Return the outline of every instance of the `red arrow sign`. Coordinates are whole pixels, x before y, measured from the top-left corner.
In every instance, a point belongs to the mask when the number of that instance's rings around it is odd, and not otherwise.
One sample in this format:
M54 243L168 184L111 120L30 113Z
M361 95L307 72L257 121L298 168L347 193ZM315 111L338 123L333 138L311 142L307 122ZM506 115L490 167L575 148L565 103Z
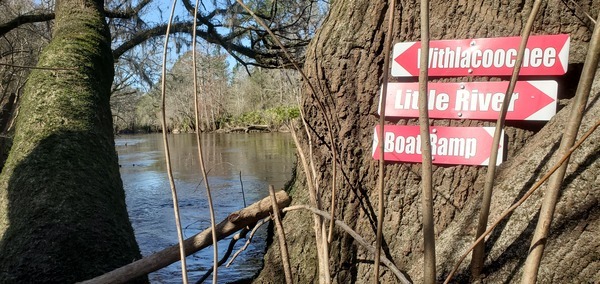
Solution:
M466 83L428 83L428 106L430 118L463 119L476 119L493 120L497 119L509 82L470 82ZM557 82L549 80L543 81L518 81L509 105L506 120L529 120L548 121L556 112ZM385 117L418 117L418 83L388 83L387 95L385 106Z
M520 43L521 37L504 37L502 38L490 38L455 40L446 40L430 41L429 58L429 76L510 76L516 61L518 47ZM569 35L565 34L553 35L531 36L528 40L520 75L561 75L566 73L567 69L569 50ZM392 70L392 76L401 77L419 76L420 52L421 42L405 42L395 44L393 53Z
M430 130L433 164L440 164L467 165L488 165L493 137L494 127L443 127L431 126ZM384 128L384 160L391 161L421 163L421 140L419 126L408 126L386 125ZM375 129L373 148L373 159L380 159L380 153L378 137L379 128L378 125ZM502 160L502 151L500 149L497 159L497 164L500 164ZM502 150L503 145L503 138L500 144Z

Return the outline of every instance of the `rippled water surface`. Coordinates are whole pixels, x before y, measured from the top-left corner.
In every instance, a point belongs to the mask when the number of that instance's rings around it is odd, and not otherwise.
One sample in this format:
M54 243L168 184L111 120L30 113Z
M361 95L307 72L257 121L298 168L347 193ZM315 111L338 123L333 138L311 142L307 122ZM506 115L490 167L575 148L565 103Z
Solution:
M248 205L268 196L268 185L272 184L277 188L282 188L290 178L293 164L295 159L293 142L288 134L274 133L270 134L202 134L205 163L207 167L217 222L221 221L230 213L244 207L242 188ZM129 214L142 254L146 256L177 243L177 236L170 189L166 168L161 134L149 134L145 135L121 135L115 139ZM206 193L199 169L195 138L193 134L169 135L172 166L178 194L181 220L185 239L210 226L210 221ZM253 276L262 264L262 257L265 247L266 225L255 236L252 243L247 250L243 252L229 268L221 266L219 270L219 283L225 283ZM187 258L188 274L190 283L195 283L212 265L212 246ZM151 283L181 283L181 268L179 262L150 275ZM229 243L230 237L218 243L219 255L223 255ZM244 245L245 240L241 240L235 245L236 250ZM204 283L211 283L211 277Z

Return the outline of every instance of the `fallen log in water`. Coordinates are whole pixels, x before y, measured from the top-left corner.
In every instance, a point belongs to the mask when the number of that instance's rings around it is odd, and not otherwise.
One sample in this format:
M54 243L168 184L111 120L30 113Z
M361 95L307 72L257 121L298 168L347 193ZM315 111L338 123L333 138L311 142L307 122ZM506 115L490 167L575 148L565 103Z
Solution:
M272 131L269 125L249 125L245 127L235 127L225 128L225 132L229 133L234 132L243 132L247 133L255 131L262 132L270 132Z
M102 275L87 281L81 282L86 284L99 283L123 283L163 268L171 264L180 260L179 251L179 245L175 245L146 257ZM271 213L272 209L270 197L267 197L243 209L232 213L224 220L216 226L217 235L217 239L220 240L247 226L251 226ZM184 243L185 251L188 256L212 244L211 228L209 228L185 240ZM291 199L284 190L276 193L277 204L279 208L287 207L290 203Z

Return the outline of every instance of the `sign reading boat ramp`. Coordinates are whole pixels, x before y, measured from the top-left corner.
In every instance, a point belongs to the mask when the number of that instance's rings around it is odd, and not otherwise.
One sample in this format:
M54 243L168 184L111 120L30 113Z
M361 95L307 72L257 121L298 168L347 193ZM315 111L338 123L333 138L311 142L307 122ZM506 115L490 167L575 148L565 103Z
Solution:
M432 163L437 164L488 165L493 137L494 127L443 127L431 126L430 133L432 156ZM421 139L419 126L410 126L386 125L384 128L384 142L384 160L391 161L422 163L421 150ZM380 159L379 125L375 129L373 145L373 159ZM501 164L502 158L503 138L500 143L500 148L497 159L497 164Z
M509 82L479 82L457 83L428 83L428 106L430 118L455 119L472 119L497 120ZM556 102L558 85L556 81L545 80L547 81L518 81L510 100L506 120L525 120L546 121L556 114ZM386 117L418 117L419 113L418 108L418 83L388 83L387 99L385 103Z
M455 40L444 40L430 41L428 71L429 76L508 76L512 74L516 59L521 37L503 37L501 38L490 38ZM569 50L569 35L565 34L553 35L529 36L520 75L562 75L566 73L567 69ZM419 75L420 53L421 42L403 42L394 45L391 76L402 77L411 77Z

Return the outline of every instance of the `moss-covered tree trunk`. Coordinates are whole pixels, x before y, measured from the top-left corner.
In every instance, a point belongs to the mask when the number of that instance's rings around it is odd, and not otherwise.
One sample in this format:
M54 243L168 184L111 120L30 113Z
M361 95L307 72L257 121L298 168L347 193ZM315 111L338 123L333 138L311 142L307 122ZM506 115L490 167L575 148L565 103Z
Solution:
M330 204L331 153L323 114L333 122L340 167L337 216L375 245L377 196L377 162L371 158L373 130L377 122L377 106L383 71L383 45L386 29L387 1L353 0L331 1L331 13L309 47L304 69L320 92L317 96L325 103L327 111L321 114L307 87L304 92L304 111L313 132L314 156L324 196L323 204ZM600 280L600 243L596 237L600 226L600 190L599 135L595 133L573 158L546 251L539 277L540 283L588 283ZM438 280L442 280L474 237L486 168L473 166L434 166L433 181ZM524 193L556 160L550 157L556 151L569 109L565 107L548 123L526 123L510 122L506 130L506 161L500 166L491 209L490 223ZM383 252L417 283L422 282L423 242L421 223L421 169L419 164L396 164L386 166L386 186ZM468 0L456 1L435 0L430 2L431 39L464 39L519 35L528 15L533 1ZM569 73L556 79L559 83L559 108L568 104L568 98L573 95L593 26L584 13L596 17L600 8L600 2L591 0L575 1L580 7L567 5L565 0L545 1L534 26L533 34L571 34L571 45ZM490 283L512 283L518 281L535 225L543 188L494 231L488 242L484 281ZM318 275L314 245L310 215L291 212L283 218L295 281L299 283L315 283ZM373 256L346 234L338 230L330 249L331 276L335 283L370 283L373 279ZM419 1L401 0L397 6L394 42L419 41ZM276 239L266 255L266 265L256 283L282 283L282 275ZM596 83L582 129L586 129L600 116L599 92L600 84ZM309 203L301 164L293 188L294 203ZM433 120L433 125L470 126L491 126L492 122L469 120ZM470 281L467 258L458 277L461 283ZM396 283L395 277L382 267L381 283ZM416 120L389 120L388 124L417 124ZM459 81L484 81L498 78L454 78ZM308 144L305 137L303 147L308 154ZM303 129L297 135L306 136Z
M63 68L63 70L34 70L29 77L17 118L14 142L0 179L0 282L25 283L41 282L48 283L70 283L90 278L139 258L139 252L128 217L112 132L112 121L109 103L110 89L114 74L109 32L103 14L103 0L57 0L55 8L56 17L52 41L42 54L38 63L39 67Z

